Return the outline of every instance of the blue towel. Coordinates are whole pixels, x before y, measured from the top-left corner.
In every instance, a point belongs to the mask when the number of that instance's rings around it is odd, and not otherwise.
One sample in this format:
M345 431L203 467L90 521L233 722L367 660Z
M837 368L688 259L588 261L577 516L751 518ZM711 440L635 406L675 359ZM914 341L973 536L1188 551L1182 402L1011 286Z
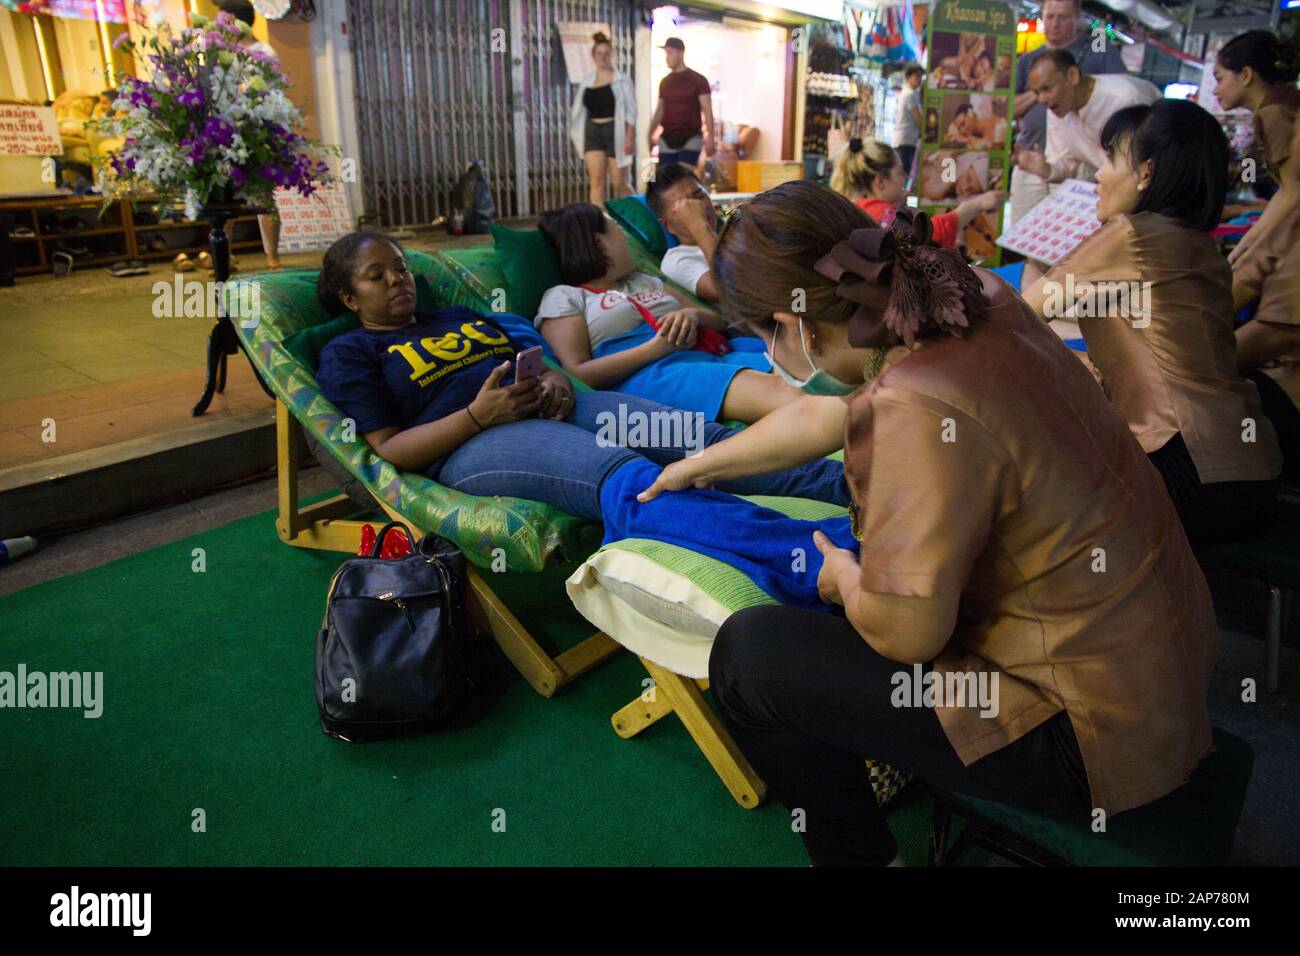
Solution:
M738 569L779 603L839 614L839 608L821 602L816 584L823 560L811 536L819 528L839 547L859 551L847 516L815 521L797 520L727 493L702 489L663 494L646 504L635 500L638 494L653 483L662 468L648 461L632 461L618 468L605 481L599 494L605 533L602 544L633 537L663 541L716 559Z

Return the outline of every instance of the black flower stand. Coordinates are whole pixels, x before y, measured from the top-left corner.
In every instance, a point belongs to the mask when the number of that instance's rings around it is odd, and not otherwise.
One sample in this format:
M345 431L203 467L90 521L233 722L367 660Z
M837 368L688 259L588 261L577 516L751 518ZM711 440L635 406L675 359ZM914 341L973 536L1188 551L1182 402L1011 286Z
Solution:
M227 222L234 217L260 213L266 211L237 204L210 204L204 207L200 218L210 223L209 244L214 272L214 280L220 284L221 293L217 295L217 320L209 336L207 352L207 377L203 394L191 413L196 417L205 413L215 393L224 392L228 357L240 351L240 339L225 308L225 284L230 278L230 241L226 229ZM274 396L253 365L254 373L259 383L268 396Z

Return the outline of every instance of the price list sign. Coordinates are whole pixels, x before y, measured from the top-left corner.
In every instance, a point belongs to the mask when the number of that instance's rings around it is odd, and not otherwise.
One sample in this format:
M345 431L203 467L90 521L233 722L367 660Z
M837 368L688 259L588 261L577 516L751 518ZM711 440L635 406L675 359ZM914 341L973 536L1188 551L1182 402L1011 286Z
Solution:
M281 220L280 249L286 252L316 251L326 249L336 239L352 230L352 220L346 194L341 184L335 183L318 188L311 196L302 196L295 190L276 189L275 202Z
M1097 216L1098 190L1095 182L1072 179L1065 181L1050 195L1035 206L997 240L999 246L1049 265L1054 265L1096 231L1100 225Z

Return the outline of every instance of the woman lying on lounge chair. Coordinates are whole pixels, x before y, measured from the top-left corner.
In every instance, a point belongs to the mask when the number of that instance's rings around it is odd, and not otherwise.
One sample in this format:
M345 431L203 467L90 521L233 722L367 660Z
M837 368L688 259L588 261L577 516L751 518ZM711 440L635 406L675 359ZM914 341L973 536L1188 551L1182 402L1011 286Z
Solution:
M555 249L564 284L550 288L541 301L535 323L567 371L595 389L613 389L701 413L711 420L734 420L749 423L797 397L798 391L773 374L759 342L748 340L754 351L721 335L724 324L716 313L697 308L658 278L636 271L625 233L596 206L580 202L543 215L539 227Z
M565 375L551 370L517 381L512 376L516 347L491 318L461 307L416 314L415 283L397 243L377 232L355 232L336 241L326 253L317 284L318 299L332 313L350 310L358 316L362 327L334 338L323 349L317 377L323 393L347 416L374 451L400 469L422 473L444 485L476 496L514 496L544 501L574 515L605 522L607 540L647 536L702 552L747 569L775 598L816 605L815 568L791 574L791 549L805 548L814 524L794 521L729 494L700 489L647 506L634 499L662 466L734 434L700 414L613 392L574 392ZM728 492L801 497L848 504L841 463L820 460L792 469L718 485ZM815 523L840 541L849 542L847 518Z

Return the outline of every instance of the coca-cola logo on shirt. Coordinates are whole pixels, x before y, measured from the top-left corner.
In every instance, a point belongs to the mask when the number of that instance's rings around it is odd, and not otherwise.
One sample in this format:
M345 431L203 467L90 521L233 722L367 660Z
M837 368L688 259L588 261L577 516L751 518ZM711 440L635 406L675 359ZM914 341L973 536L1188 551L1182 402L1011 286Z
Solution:
M601 293L598 303L602 310L612 309L626 301L630 301L647 308L655 304L665 297L665 293L655 290L647 290L630 294L611 290L606 290Z

